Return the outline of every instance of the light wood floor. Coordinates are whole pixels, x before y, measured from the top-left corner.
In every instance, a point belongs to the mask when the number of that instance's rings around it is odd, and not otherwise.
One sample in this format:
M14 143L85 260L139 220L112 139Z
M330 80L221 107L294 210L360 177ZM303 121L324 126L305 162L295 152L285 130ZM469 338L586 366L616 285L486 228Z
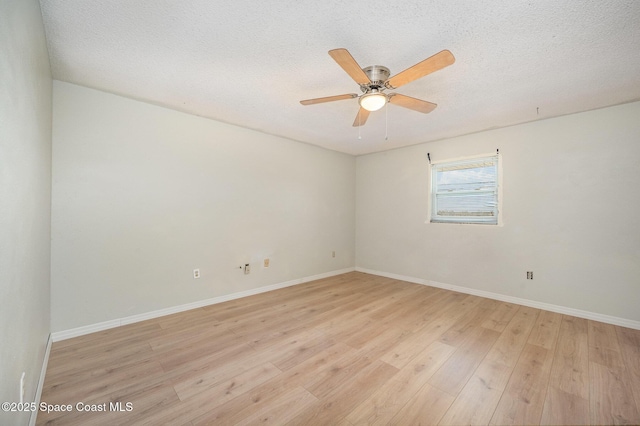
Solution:
M372 424L422 425L435 424L640 424L640 331L356 272L54 343L49 360L42 400L48 404L73 404L72 413L39 413L37 424L147 424L195 425L206 424L349 425ZM77 412L77 402L109 406L110 402L132 403L132 411Z

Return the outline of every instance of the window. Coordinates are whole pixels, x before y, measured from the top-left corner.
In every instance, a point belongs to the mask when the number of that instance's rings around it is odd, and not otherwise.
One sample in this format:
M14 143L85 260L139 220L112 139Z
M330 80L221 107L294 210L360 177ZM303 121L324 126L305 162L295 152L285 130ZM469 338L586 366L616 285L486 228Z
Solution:
M472 158L462 160L436 163L431 165L431 222L493 224L498 224L498 168L499 154L489 156Z

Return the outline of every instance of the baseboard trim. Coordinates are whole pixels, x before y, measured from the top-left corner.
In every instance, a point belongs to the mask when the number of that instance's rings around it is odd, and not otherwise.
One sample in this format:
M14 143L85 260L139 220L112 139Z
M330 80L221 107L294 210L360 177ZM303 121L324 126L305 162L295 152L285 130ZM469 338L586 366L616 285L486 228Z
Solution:
M521 305L554 312L624 327L640 330L640 321L631 320L567 307L526 299L460 286L442 283L434 281L407 276L364 268L356 267L356 271L365 273L409 282L453 291Z
M47 342L43 359L42 366L34 398L34 401L37 407L39 407L48 364L48 362L52 344L52 336L53 335L49 334ZM29 426L33 426L36 424L37 416L39 410L35 410L31 412L29 423Z
M202 307L216 304L258 294L317 280L355 271L354 267L342 269L300 278L270 285L248 290L203 300L144 313L98 323L71 329L51 333L51 339L55 342L96 332L117 327L160 317Z

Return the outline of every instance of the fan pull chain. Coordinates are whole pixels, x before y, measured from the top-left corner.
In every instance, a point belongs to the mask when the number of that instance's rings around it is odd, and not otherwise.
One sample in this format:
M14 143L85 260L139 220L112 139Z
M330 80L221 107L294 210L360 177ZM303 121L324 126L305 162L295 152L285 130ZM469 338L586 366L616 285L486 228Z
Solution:
M385 104L385 141L389 140L388 139L388 100L387 101Z

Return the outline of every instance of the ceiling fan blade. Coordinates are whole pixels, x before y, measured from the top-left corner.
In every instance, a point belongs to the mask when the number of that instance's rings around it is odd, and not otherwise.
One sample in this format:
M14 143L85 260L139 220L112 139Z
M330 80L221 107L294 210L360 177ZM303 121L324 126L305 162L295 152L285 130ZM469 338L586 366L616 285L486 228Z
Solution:
M356 127L364 125L369 117L370 111L367 110L361 107L360 108L356 117L353 124L353 127Z
M390 78L385 82L385 86L390 89L394 89L418 79L448 66L454 63L455 59L451 52L447 50L444 50L436 54L409 68Z
M345 95L340 95L318 98L299 101L303 105L310 105L327 102L337 101L341 100L357 98L359 96L356 94L343 94Z
M389 102L396 105L417 111L425 114L430 112L434 110L437 106L437 104L404 95L398 94L389 94Z
M357 83L361 85L370 83L370 79L364 72L346 48L340 48L338 49L330 50L328 53L349 75Z

